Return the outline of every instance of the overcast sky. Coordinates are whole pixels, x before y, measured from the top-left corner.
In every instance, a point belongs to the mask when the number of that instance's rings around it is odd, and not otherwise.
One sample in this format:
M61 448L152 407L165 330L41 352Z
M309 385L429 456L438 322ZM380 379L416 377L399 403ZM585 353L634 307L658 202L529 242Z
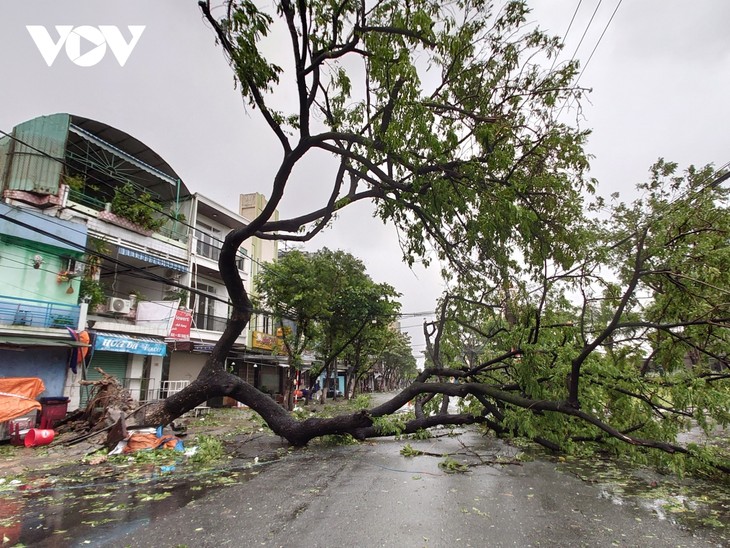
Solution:
M239 193L258 192L269 194L271 176L281 156L277 144L255 114L245 109L221 50L216 47L212 30L203 22L196 0L30 0L4 3L0 17L0 129L9 132L14 125L34 117L63 111L99 120L133 135L160 154L177 172L191 191L199 192L223 204L235 204ZM730 35L725 27L730 19L730 3L726 0L605 0L534 0L531 21L566 39L562 60L570 59L575 51L586 67L579 84L594 89L584 105L582 125L593 130L588 149L595 156L590 173L599 180L602 195L618 191L628 199L635 184L643 180L649 166L660 156L687 165L713 163L718 167L730 160L725 123L730 117ZM425 311L432 311L441 288L436 272L402 265L395 231L372 218L366 205L347 208L331 229L317 238L313 246L343 249L363 259L373 279L389 283L402 293L403 312L416 314L401 321L414 338L414 352L424 350L420 327ZM126 30L128 25L146 26L123 68L109 51L95 66L82 67L72 63L63 49L49 68L25 26L44 24L56 41L55 25L115 25ZM283 217L300 212L314 201L310 189L323 172L320 162L304 164L280 208ZM589 63L585 64L603 32L602 38ZM564 35L575 12L576 16L569 33Z

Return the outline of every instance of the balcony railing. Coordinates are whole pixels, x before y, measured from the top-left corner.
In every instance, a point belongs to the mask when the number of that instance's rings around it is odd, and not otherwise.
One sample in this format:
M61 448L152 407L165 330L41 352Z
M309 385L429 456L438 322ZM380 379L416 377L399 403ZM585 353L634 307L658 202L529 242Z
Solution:
M24 326L48 328L60 328L67 327L77 328L79 320L80 310L79 305L73 305L5 296L0 295L0 324L14 326Z
M156 230L157 233L171 239L182 242L187 242L188 238L188 226L186 223L170 218L164 225ZM74 189L69 189L69 199L72 201L99 212L103 211L106 206L106 202L90 195L86 194L82 191Z
M227 317L221 317L205 314L193 313L193 327L199 329L203 330L223 332L225 329L227 321Z
M74 189L69 189L69 199L84 206L88 207L97 211L102 211L105 207L105 202L96 198L89 196L85 194L81 191Z
M121 385L128 390L132 399L138 402L146 402L159 399L160 389L156 387L156 379L140 377L128 378L117 378ZM93 394L93 385L86 385L72 384L69 389L68 393L72 402L78 402L81 408L85 407Z

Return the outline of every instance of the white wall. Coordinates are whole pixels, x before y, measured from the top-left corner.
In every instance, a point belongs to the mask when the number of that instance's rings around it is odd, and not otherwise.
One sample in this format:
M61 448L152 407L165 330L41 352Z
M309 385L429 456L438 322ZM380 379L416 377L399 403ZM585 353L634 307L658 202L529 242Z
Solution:
M168 380L185 380L192 381L196 378L203 366L207 358L207 354L200 354L184 352L173 352L171 358L169 374Z

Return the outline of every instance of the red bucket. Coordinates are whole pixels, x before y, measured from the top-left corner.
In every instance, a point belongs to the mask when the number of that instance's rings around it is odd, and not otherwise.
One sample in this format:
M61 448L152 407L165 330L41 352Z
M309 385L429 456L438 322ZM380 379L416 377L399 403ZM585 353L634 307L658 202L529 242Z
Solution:
M29 429L25 437L24 444L27 447L32 447L46 445L50 444L53 440L55 436L55 431L51 429L45 429L33 428Z

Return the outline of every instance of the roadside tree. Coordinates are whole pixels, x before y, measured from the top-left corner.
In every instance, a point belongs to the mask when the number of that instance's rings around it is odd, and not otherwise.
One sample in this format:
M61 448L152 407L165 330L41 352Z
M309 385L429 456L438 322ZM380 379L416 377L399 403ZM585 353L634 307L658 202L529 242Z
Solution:
M670 454L691 454L721 470L730 468L715 451L677 445L671 434L684 420L727 422L726 327L727 215L722 186L705 182L711 170L691 170L683 177L674 175L671 164L657 167L640 203L614 206L609 222L594 222L584 218L584 194L593 190L583 146L587 133L555 120L569 100L580 99L581 91L573 86L577 63L552 65L561 43L529 25L526 2L510 1L496 8L481 0L385 2L280 2L270 14L250 0L241 0L213 14L207 1L199 3L236 75L244 99L266 122L282 155L265 209L247 226L229 233L222 247L219 264L233 307L231 319L195 383L150 410L150 419L163 424L213 395L229 395L255 409L276 433L299 445L324 434L350 433L359 439L383 434L376 421L414 398L432 395L465 398L467 409L456 415L430 405L404 426L405 433L437 424L484 423L501 433L523 435L557 449L606 446L616 450L655 448ZM427 326L429 366L392 401L366 412L332 418L297 421L265 395L225 372L224 359L251 316L252 305L235 267L236 251L249 236L306 242L330 223L338 211L357 201L373 202L378 216L397 226L406 262L439 260L448 287L438 320ZM328 198L319 208L292 219L272 220L301 159L312 156L333 158L336 166ZM288 64L281 68L267 55L266 40L275 25L288 40ZM642 360L666 363L673 376L651 379ZM294 91L297 101L292 110L282 110L274 97ZM689 368L680 366L687 351L698 363ZM465 334L475 341L465 362Z
M289 360L287 391L285 395L290 409L294 406L291 388L297 376L303 369L302 355L305 350L315 351L323 365L312 369L318 374L324 371L326 380L336 375L335 365L337 358L351 346L355 340L370 329L373 323L394 318L399 308L393 288L386 284L377 284L366 274L364 264L352 255L341 251L332 251L325 248L311 254L296 250L285 253L279 260L262 271L256 281L257 293L266 307L274 316L281 330L283 346ZM321 390L324 402L327 390Z
M345 397L350 397L355 394L360 382L368 376L378 376L370 379L369 389L374 390L376 386L384 390L394 390L400 381L408 378L408 374L415 378L417 371L415 357L411 354L410 339L406 334L400 332L395 324L386 319L380 319L366 326L364 330L353 340L344 354L344 358L347 364Z

